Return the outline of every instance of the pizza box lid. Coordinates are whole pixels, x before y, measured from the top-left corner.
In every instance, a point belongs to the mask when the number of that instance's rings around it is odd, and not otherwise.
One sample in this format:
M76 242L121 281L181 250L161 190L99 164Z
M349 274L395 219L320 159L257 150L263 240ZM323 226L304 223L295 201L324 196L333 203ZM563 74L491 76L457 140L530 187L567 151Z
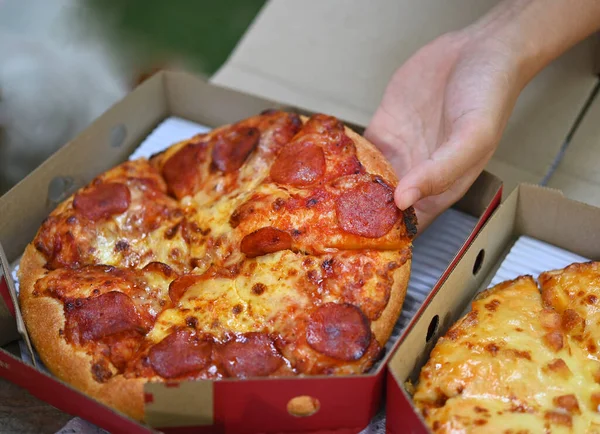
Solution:
M366 126L375 110L392 73L418 49L436 37L448 31L459 29L471 23L496 4L497 0L463 0L460 5L442 0L415 1L407 0L382 0L375 3L358 0L334 0L326 2L313 0L301 2L268 2L244 36L228 60L212 78L213 82L316 112L323 111L358 125ZM487 169L504 180L508 192L520 182L538 183L545 175L597 81L594 72L597 43L591 38L572 49L550 65L529 84L520 97L510 119L499 147Z
M548 186L562 190L569 197L600 207L600 172L598 168L600 161L600 116L600 100L596 97L592 102L586 115L582 118L579 128L575 131L562 160L549 182ZM595 90L600 90L600 81Z
M430 297L429 301L415 316L409 325L388 365L387 392L387 432L392 433L428 433L422 418L417 413L405 388L406 380L415 385L422 367L427 361L430 353L439 338L462 316L477 292L489 287L492 280L514 241L524 235L591 260L600 260L600 208L565 197L559 190L534 185L520 184L499 207L477 235L457 266L448 274L446 279Z

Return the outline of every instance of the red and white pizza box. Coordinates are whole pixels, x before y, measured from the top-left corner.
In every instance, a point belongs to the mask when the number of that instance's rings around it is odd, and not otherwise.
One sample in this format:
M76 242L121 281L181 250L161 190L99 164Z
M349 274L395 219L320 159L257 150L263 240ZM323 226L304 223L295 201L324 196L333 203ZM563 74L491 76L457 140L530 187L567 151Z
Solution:
M536 278L541 272L565 267L573 263L600 259L600 208L567 198L558 190L522 183L514 190L482 228L457 265L448 275L443 283L434 290L410 323L402 337L388 365L386 412L388 433L429 433L426 425L414 406L405 384L416 385L420 373L439 337L444 335L450 327L469 310L471 302L477 293L498 283L528 274Z
M75 139L60 150L18 185L0 199L0 238L3 272L0 290L0 375L29 390L32 394L69 413L83 418L112 432L147 432L153 429L177 432L358 432L367 426L376 414L382 402L386 371L385 366L403 328L429 291L459 260L463 251L501 200L501 182L485 171L465 196L440 222L447 218L447 225L439 225L452 235L444 240L446 246L456 243L454 249L432 249L424 236L422 254L417 241L415 249L415 269L419 269L419 259L443 265L436 270L415 271L411 287L417 288L407 296L404 313L382 361L370 372L364 375L337 377L318 376L302 378L179 382L148 384L145 389L147 425L140 424L84 395L53 377L33 357L26 361L22 356L17 342L21 337L26 355L31 349L19 312L15 285L10 275L10 264L15 263L43 220L55 206L95 176L132 156L142 142L161 141L157 127L166 119L175 122L194 128L199 126L215 127L253 115L267 108L288 108L272 102L213 85L186 73L162 72L147 81L108 111ZM318 403L318 411L306 418L288 413L288 403L300 396L308 396Z

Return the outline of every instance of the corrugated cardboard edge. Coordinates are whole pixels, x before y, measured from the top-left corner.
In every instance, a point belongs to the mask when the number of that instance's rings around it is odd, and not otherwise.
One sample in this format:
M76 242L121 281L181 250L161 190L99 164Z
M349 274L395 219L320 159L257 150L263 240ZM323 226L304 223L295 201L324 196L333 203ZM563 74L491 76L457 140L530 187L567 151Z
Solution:
M24 341L32 359L34 367L37 367L32 346L19 308L18 297L11 275L9 263L1 243L0 244L0 266L3 274L4 280L8 288L12 303L15 316L13 317L16 321L16 329ZM5 339L3 334L3 337L0 342ZM11 341L3 342L4 344Z
M39 228L43 220L57 204L61 196L61 188L65 189L64 193L68 194L90 181L99 174L111 168L118 162L126 161L127 157L139 143L139 138L148 134L158 122L166 117L167 111L164 87L164 74L158 74L145 82L92 123L89 127L55 153L23 180L0 198L0 207L2 214L0 221L0 240L4 247L7 258L11 263L20 256Z
M16 291L11 277L8 257L15 261L37 231L40 223L59 202L80 186L90 181L93 177L125 159L139 144L139 137L145 137L159 121L166 117L167 111L164 82L166 73L159 73L140 86L96 120L83 132L63 147L10 191L0 198L0 207L4 213L0 223L0 230L3 276L9 290L16 317L10 317L10 325L2 330L2 339L9 338L12 329L19 330L8 341L16 340L20 333L32 353L32 347L20 313ZM149 432L150 428L139 424L120 413L85 395L65 383L34 368L0 348L0 356L9 358L10 362L0 368L9 370L4 377L26 388L34 395L42 395L61 409L60 395L65 393L70 397L74 392L83 398L64 405L71 411L80 407L88 416L96 411L94 404L135 425L136 432ZM58 389L55 401L44 389L40 391L27 378L18 380L19 376L31 369L35 369L40 382L53 382L68 389ZM122 419L110 421L109 426L123 425ZM93 422L102 426L103 421L89 417ZM49 186L47 190L39 186ZM145 114L140 117L140 110ZM22 216L28 216L27 221Z

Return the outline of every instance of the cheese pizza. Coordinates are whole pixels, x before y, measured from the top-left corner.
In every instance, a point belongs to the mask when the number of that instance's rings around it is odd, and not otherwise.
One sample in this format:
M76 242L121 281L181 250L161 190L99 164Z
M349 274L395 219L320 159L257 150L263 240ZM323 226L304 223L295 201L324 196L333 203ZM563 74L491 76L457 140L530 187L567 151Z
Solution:
M432 430L437 433L600 433L600 331L599 327L600 263L575 263L565 269L542 273L539 277L540 291L536 282L531 276L524 276L498 285L479 295L472 305L471 311L454 325L437 343L421 373L414 395L415 404Z
M183 141L148 159L130 160L98 176L59 206L45 220L20 262L20 303L27 329L41 358L51 372L91 396L135 418L143 420L143 385L149 381L353 374L365 373L379 358L402 308L410 270L412 239L417 231L414 210L401 211L394 205L393 190L397 180L387 162L375 147L331 116L317 114L307 119L281 110L267 112Z

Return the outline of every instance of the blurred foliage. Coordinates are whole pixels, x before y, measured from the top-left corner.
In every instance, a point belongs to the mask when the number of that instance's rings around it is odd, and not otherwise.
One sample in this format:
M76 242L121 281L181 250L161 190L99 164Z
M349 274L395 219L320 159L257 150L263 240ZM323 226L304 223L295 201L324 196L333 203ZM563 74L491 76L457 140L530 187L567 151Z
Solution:
M199 68L205 75L211 75L222 65L267 0L87 0L88 5L96 16L110 23L111 36L116 44L120 40L129 45L135 44L135 50L147 58L185 58L186 62L191 62L194 68Z

